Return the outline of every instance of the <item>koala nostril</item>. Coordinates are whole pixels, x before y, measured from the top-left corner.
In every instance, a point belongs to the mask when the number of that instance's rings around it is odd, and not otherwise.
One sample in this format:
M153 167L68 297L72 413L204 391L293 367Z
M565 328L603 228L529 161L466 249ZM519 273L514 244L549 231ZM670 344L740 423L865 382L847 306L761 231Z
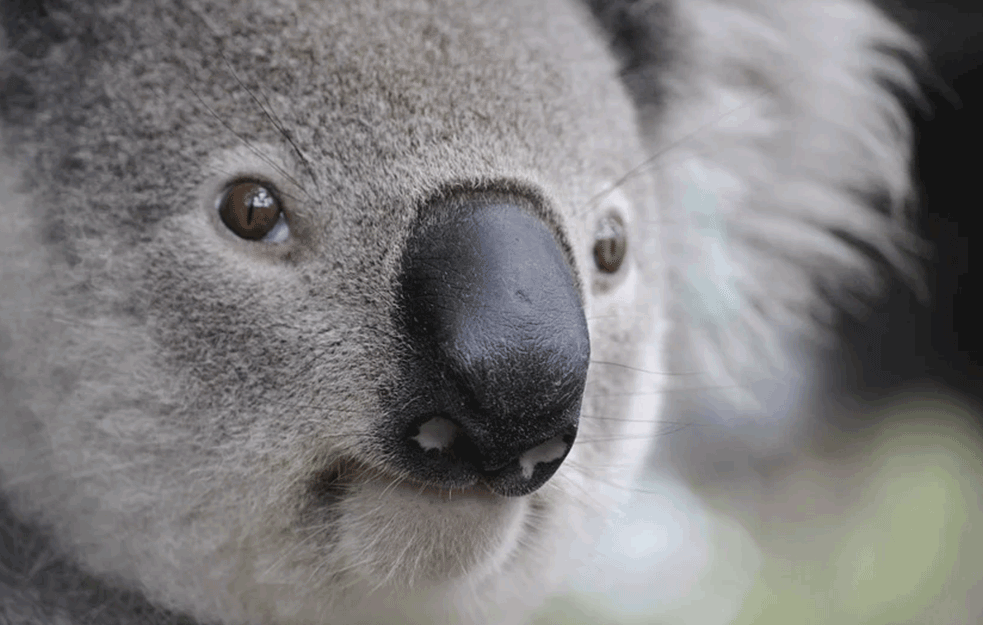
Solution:
M419 425L417 429L417 434L409 438L417 442L421 449L425 451L433 449L440 451L444 451L450 448L460 429L458 426L448 419L440 417L434 417Z
M539 464L548 464L558 460L562 460L566 455L570 446L566 441L566 437L558 435L524 453L519 459L519 463L523 478L528 480L533 476L535 468Z
M576 433L590 352L586 320L572 268L555 234L518 199L481 198L441 204L424 213L406 245L402 262L398 319L410 346L393 406L415 406L414 410L392 408L394 426L403 431L395 454L404 468L430 484L458 487L480 481L502 495L530 494L551 477L571 449Z
M407 456L416 459L416 473L419 478L451 488L467 486L479 481L500 494L512 496L526 494L535 490L551 477L570 451L576 435L576 426L568 427L562 432L528 448L505 455L487 456L469 437L466 431L449 419L434 416L409 429L406 439L408 443Z

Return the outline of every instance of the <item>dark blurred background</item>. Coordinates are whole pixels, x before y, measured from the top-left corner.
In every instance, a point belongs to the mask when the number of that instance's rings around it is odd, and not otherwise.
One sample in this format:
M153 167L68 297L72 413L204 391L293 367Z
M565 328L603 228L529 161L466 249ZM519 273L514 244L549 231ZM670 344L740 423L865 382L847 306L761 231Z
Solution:
M842 327L847 353L857 367L844 370L843 389L863 396L916 379L931 378L975 398L983 396L983 295L979 287L983 271L983 228L983 129L983 1L881 0L881 6L921 39L929 52L930 72L921 76L928 109L913 111L917 135L916 177L920 183L920 231L935 248L926 268L931 301L920 303L910 290L896 281L887 299L879 304L868 318L844 321Z

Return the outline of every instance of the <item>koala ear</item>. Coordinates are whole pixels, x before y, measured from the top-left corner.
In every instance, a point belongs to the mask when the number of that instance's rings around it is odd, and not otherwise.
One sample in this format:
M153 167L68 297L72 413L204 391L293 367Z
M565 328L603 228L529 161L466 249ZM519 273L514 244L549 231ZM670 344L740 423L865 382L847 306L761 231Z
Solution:
M614 50L625 58L625 83L637 100L668 229L677 326L686 334L698 368L713 375L712 385L746 391L787 368L792 348L788 338L801 331L820 338L837 306L862 311L861 296L873 294L878 282L877 267L886 261L918 286L920 241L906 229L910 189L911 127L901 97L919 98L909 65L923 58L917 43L868 3L852 0L817 2L687 0L680 2L591 2L591 9L615 39ZM683 33L669 45L654 38Z

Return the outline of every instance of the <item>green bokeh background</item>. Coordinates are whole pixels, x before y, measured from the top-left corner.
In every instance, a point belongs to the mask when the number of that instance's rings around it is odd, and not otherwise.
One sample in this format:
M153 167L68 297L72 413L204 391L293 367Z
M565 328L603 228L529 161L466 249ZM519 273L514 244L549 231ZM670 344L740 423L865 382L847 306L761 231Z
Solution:
M772 482L766 505L750 514L723 491L690 489L653 474L636 499L634 515L609 530L619 549L601 547L602 555L596 569L570 592L555 597L540 614L537 624L587 623L689 625L976 625L983 622L983 446L972 415L959 405L930 398L910 398L885 408L889 413L878 428L852 444L850 454L820 455L803 453L801 460ZM661 532L663 537L645 542L646 534Z

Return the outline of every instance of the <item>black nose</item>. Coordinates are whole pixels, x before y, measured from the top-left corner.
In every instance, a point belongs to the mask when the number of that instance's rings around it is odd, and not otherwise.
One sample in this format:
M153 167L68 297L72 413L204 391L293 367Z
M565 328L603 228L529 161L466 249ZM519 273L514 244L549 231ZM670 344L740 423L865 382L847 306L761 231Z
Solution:
M583 308L570 264L557 237L522 199L473 198L440 204L425 211L407 243L401 273L400 321L411 347L403 365L403 383L392 404L398 462L424 484L457 489L479 483L502 495L515 496L532 493L550 478L568 454L576 434L589 357L589 338Z

